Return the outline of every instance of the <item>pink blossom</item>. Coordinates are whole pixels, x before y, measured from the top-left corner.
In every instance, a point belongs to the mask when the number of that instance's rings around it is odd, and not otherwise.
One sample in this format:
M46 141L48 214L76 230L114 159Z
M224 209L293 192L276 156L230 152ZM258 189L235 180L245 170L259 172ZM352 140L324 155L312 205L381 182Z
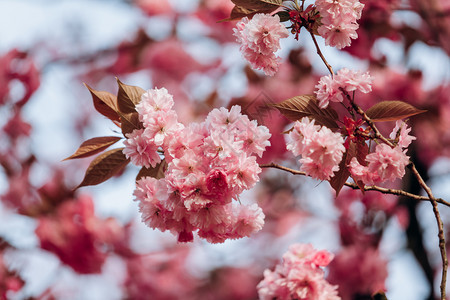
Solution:
M318 84L315 86L317 90L315 92L321 108L326 108L330 101L335 102L342 102L344 99L344 95L341 89L347 92L352 92L356 90L360 91L364 93L368 93L372 90L371 85L373 78L367 73L369 72L364 73L343 68L337 72L337 73L333 78L329 75L321 77Z
M266 127L257 125L256 121L250 121L247 116L243 115L239 106L234 106L229 110L222 108L211 111L204 122L185 127L176 121L176 113L172 110L156 110L150 105L143 116L151 118L143 121L145 129L144 135L153 146L162 146L167 165L163 179L143 178L136 183L135 197L138 202L142 221L150 227L164 231L168 230L178 235L178 242L187 242L193 240L193 231L198 231L198 236L212 243L220 243L228 239L241 238L261 229L264 222L264 215L258 206L245 207L230 205L233 199L237 200L239 195L243 190L252 188L259 180L260 168L253 153L262 154L269 142L270 133Z
M348 92L351 92L357 90L363 93L368 93L372 91L372 87L371 86L373 79L368 72L364 73L358 70L359 71L350 70L346 68L343 68L338 71L335 79L339 84L340 87L344 89Z
M191 123L181 130L176 130L168 141L168 145L165 152L166 156L165 157L168 162L175 158L181 158L184 154L186 150L192 150L199 149L203 145L204 139L208 136L208 132L204 123Z
M233 225L233 234L232 232L233 237L240 238L245 236L249 236L253 233L257 232L261 230L264 224L264 214L261 208L256 204L249 206L239 205L239 212L237 216L236 220Z
M392 148L386 144L381 144L376 146L375 151L366 156L367 166L361 166L354 157L350 163L349 168L352 175L355 180L360 180L367 184L371 185L389 180L393 181L404 176L405 172L405 168L409 163L409 159L399 146Z
M325 38L325 44L341 49L351 45L351 39L355 39L359 36L356 32L359 26L356 21L361 18L361 15L364 5L357 0L333 1L335 0L317 0L316 5L321 17L321 21L322 25L318 27L318 33Z
M229 110L223 107L218 109L214 109L208 113L205 121L207 126L209 130L216 130L220 129L227 130L234 129L240 121L241 118L247 118L246 116L241 114L241 107L237 105L233 105Z
M334 78L329 75L321 77L317 85L315 86L317 90L315 93L319 102L319 107L323 108L327 107L330 101L335 102L343 102L344 98L341 91L339 89L340 85Z
M269 139L270 139L271 135L267 127L263 126L258 126L257 122L254 120L245 125L247 125L240 134L244 142L243 149L249 154L256 153L260 158L267 147L271 145Z
M310 143L310 139L319 129L320 131L320 126L314 124L314 121L312 121L308 118L302 118L301 120L294 123L293 130L288 134L289 139L287 143L287 149L292 152L296 156L301 155L304 150L304 144ZM308 139L304 143L302 142L304 139Z
M332 260L332 255L325 251L318 251L309 244L295 244L290 247L287 253L283 254L283 260L280 264L276 266L275 271L264 270L264 278L257 286L258 292L260 299L279 299L326 300L337 300L341 298L337 295L337 286L333 286L325 280L323 271L319 266L326 265Z
M397 120L395 126L393 130L389 136L391 139L395 140L399 139L397 145L401 147L402 148L406 148L410 145L413 140L416 140L416 137L408 134L411 132L411 128L408 128L407 124L401 120Z
M280 58L273 53L280 49L279 39L289 37L289 31L280 23L280 19L278 15L273 16L265 14L255 14L250 21L246 16L239 22L237 24L234 30L234 34L241 45L240 49L245 59L250 62L251 66L256 69L262 69L267 75L272 76L278 71L278 67L280 63Z
M276 56L275 54L266 55L262 55L259 53L255 52L249 48L245 49L241 51L245 59L250 63L251 67L258 70L262 70L266 75L270 76L274 76L278 72L281 62L281 58Z
M356 32L359 26L358 24L348 23L350 24L339 24L335 25L333 24L320 26L318 29L319 34L325 38L325 44L331 46L341 49L345 47L350 46L351 42L351 39L355 39L359 36Z
M380 177L381 181L391 180L392 181L398 178L402 178L405 173L405 168L409 163L409 157L402 151L400 147L392 148L385 144L379 144L376 148L374 153L367 155L366 160L368 162L369 172L376 172Z
M248 48L259 54L268 55L275 52L280 49L279 39L283 38L287 38L290 34L283 24L280 23L280 19L278 15L271 16L271 15L259 13L261 14L255 14L250 21L245 16L236 26L238 28L233 30L241 45L241 47Z
M141 97L141 101L136 105L136 109L139 114L141 120L145 125L148 120L153 116L154 112L158 111L162 111L167 112L172 108L174 103L172 95L168 93L167 89L163 88L160 89L156 88L154 89L148 90L144 93L143 93Z
M145 128L145 133L149 138L153 140L154 144L158 146L163 146L164 142L178 131L180 131L184 126L177 121L177 115L175 111L171 110L167 112L162 111L154 113L150 119L146 119L144 124Z
M312 177L322 180L329 180L339 169L339 164L345 151L344 140L340 133L335 133L326 127L315 127L314 120L304 117L301 121L297 121L294 126L294 130L289 136L291 140L288 144L288 148L295 154L299 153L303 157L299 160L302 164L300 169ZM295 145L297 143L302 145Z
M131 162L137 166L144 166L148 168L151 166L154 167L162 161L157 151L158 147L145 133L144 129L135 129L132 133L126 134L127 139L124 142L125 147L123 150L124 155L131 160Z
M233 181L231 185L236 195L247 189L251 189L259 180L259 174L262 171L254 156L247 157L244 155L240 155L237 160L233 162L233 164L229 166L229 174L233 177Z
M217 169L212 169L206 177L206 185L209 197L213 199L215 203L225 204L231 201L231 191L228 184L229 180L227 174L223 170Z

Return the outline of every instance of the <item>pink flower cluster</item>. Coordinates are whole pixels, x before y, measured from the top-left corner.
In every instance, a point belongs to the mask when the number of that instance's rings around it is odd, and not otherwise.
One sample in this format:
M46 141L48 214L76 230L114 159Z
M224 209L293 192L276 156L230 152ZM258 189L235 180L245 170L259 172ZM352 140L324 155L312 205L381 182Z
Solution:
M372 89L371 84L373 79L368 72L364 73L343 68L336 73L333 77L329 75L321 77L318 84L314 87L318 88L315 92L321 108L326 108L330 101L335 102L343 102L344 96L341 89L349 93L357 90L368 94Z
M406 154L407 150L406 149L415 138L416 137L408 135L411 130L404 122L399 120L390 135L390 138L398 144L393 148L392 148L386 144L381 144L377 145L374 152L366 156L367 165L365 166L361 165L355 157L350 162L349 169L354 179L368 185L372 185L383 182L388 180L393 181L404 176L405 172L405 168L409 163L409 158Z
M261 229L264 223L264 215L260 207L255 204L248 206L232 203L233 199L237 200L240 193L253 187L259 179L260 168L256 160L255 154L261 157L266 147L270 145L269 139L271 135L266 127L258 125L256 121L250 121L248 117L242 114L239 106L234 106L229 110L222 108L211 111L204 122L185 126L177 122L176 112L172 110L173 100L165 89L155 89L145 93L136 108L145 129L135 131L129 135L124 152L135 164L142 166L154 166L162 160L157 151L162 152L168 165L163 178L159 179L145 177L139 180L134 194L139 205L143 220L148 226L177 234L180 242L193 241L193 231L198 230L198 235L213 243L223 242L227 239L234 239L247 236Z
M351 39L355 39L359 36L356 31L359 27L357 20L360 19L364 5L357 0L317 0L316 5L317 9L320 13L322 25L318 27L318 33L325 38L325 44L341 49L351 45Z
M289 247L288 252L284 254L282 263L277 265L274 271L266 269L264 272L264 278L257 286L259 296L261 300L269 300L273 299L284 300L292 299L307 300L336 300L341 299L337 293L337 286L333 286L324 279L324 270L320 267L325 267L330 263L334 255L325 250L318 251L310 244L295 244Z
M400 146L392 148L386 144L378 144L376 147L374 152L366 156L367 166L361 165L356 158L352 158L349 165L349 169L354 179L368 185L372 185L383 182L388 180L393 181L404 176L405 172L405 168L409 163L409 157L405 154L406 150L403 152Z
M280 63L280 57L277 57L274 53L281 48L279 41L282 38L287 38L289 33L285 26L280 23L280 19L278 15L271 16L271 15L259 13L261 14L255 14L250 21L246 16L239 22L233 30L237 40L241 45L240 49L243 55L253 68L263 70L266 75L273 76L278 70Z
M291 151L295 156L301 155L303 157L299 160L302 165L300 169L310 176L322 180L329 180L339 169L339 165L345 151L344 140L340 133L335 133L325 126L314 125L314 120L310 120L307 116L300 120L296 122L293 129L289 134L289 140L287 143L287 149Z

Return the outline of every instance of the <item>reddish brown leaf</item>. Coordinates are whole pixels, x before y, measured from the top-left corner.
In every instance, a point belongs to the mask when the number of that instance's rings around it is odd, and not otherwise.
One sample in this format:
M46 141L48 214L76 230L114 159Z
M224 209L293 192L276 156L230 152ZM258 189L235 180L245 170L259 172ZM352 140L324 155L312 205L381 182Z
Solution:
M366 112L367 116L374 122L390 121L394 121L399 120L415 115L426 112L426 110L421 110L416 108L410 104L402 101L383 101L376 104L370 108Z
M290 20L290 16L288 12L286 11L280 11L275 14L278 15L280 19L280 22L285 22Z
M267 3L272 5L281 6L283 4L283 0L260 0L260 2L262 2Z
M361 165L365 166L367 165L366 156L368 155L369 151L369 147L365 141L358 141L356 144L356 155L355 155L358 161Z
M282 0L232 0L232 1L235 5L246 9L271 12L276 9L281 5L282 5Z
M293 121L299 120L304 117L308 117L314 119L316 124L323 125L331 129L337 129L338 127L336 120L339 118L335 110L329 107L323 109L318 106L318 101L314 95L301 95L286 100L280 103L271 105L280 111L284 116Z
M129 161L123 153L122 150L125 148L119 148L117 149L113 149L101 154L94 159L91 163L86 172L83 180L77 188L84 186L95 185L102 183L121 171L129 162Z
M232 10L230 14L230 17L218 21L218 23L242 19L244 17L250 17L258 12L257 10L251 9L247 9L239 6L235 6Z
M135 105L139 103L142 95L146 91L140 87L127 85L123 83L116 77L119 87L117 99L119 111L123 113L131 113L136 112Z
M329 182L330 182L331 187L335 190L337 197L341 190L347 180L351 174L350 173L347 167L350 161L356 154L356 148L355 144L351 142L348 148L344 154L342 159L339 165L339 171L335 173L334 177L331 178Z
M235 5L231 12L230 17L217 22L222 22L236 20L240 19L246 16L251 17L257 13L270 13L276 10L280 6L282 5L282 0L231 0Z
M108 92L104 91L97 91L93 89L85 83L84 85L88 88L92 96L94 106L97 111L111 120L119 122L120 120L119 116L117 113L118 108L117 103L117 97L112 94Z
M98 137L87 140L81 144L74 154L64 160L74 159L87 157L101 152L121 139L120 137L110 136L105 137Z
M143 177L152 177L156 179L159 179L164 178L165 174L164 173L167 168L168 163L164 160L162 160L161 163L157 164L154 168L150 168L142 167L138 174L136 178L136 182Z
M136 112L132 113L128 113L128 114L123 113L119 113L121 122L121 129L124 136L128 133L130 133L134 130L137 129L141 129L143 128L143 124L139 121L139 114Z

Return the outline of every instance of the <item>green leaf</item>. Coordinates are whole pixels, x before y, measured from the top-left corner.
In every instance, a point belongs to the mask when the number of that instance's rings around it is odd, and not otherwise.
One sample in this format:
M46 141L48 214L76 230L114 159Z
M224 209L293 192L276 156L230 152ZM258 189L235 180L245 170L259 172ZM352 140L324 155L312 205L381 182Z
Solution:
M145 90L139 87L127 85L123 83L117 78L116 79L118 83L119 87L117 98L118 106L119 111L126 114L136 112L135 107L140 101L141 97L145 92Z
M393 121L399 120L415 115L426 112L426 110L421 110L416 108L410 104L402 101L383 101L376 104L370 108L366 111L366 115L374 122Z
M308 117L315 120L315 123L321 125L325 126L331 129L337 129L338 127L336 120L338 120L338 115L335 110L330 107L323 109L318 106L318 101L314 95L301 95L286 100L280 103L270 105L276 108L286 117L290 120L295 121L299 120L304 117Z
M165 174L164 173L167 168L168 165L165 159L158 164L153 168L150 168L142 167L138 174L136 178L136 182L143 177L152 177L156 179L159 179L164 178Z
M91 163L86 172L83 180L77 188L92 185L96 185L102 183L121 171L129 162L129 161L123 153L122 150L125 148L116 148L118 149L113 149L101 154L94 159Z
M142 121L141 123L139 119L139 114L136 112L133 113L129 113L127 114L123 113L119 113L120 117L121 125L121 129L124 136L126 137L126 134L131 132L136 129L142 129L143 127Z
M84 85L88 88L92 96L94 106L97 111L111 120L119 122L120 118L117 112L118 111L117 98L112 94L108 92L104 91L97 91L93 89L85 83Z
M97 137L84 141L76 151L74 154L63 160L67 160L87 157L101 152L121 139L120 137L112 136L105 137Z

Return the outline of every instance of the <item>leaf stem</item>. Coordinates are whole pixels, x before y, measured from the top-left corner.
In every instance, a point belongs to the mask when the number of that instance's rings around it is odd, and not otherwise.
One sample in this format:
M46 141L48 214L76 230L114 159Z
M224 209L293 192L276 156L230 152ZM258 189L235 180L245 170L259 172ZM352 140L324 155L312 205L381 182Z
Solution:
M341 88L341 90L345 95L350 102L353 108L363 119L373 131L376 138L381 140L388 145L393 148L396 146L393 143L383 136L370 118L352 99L349 94L345 90Z

